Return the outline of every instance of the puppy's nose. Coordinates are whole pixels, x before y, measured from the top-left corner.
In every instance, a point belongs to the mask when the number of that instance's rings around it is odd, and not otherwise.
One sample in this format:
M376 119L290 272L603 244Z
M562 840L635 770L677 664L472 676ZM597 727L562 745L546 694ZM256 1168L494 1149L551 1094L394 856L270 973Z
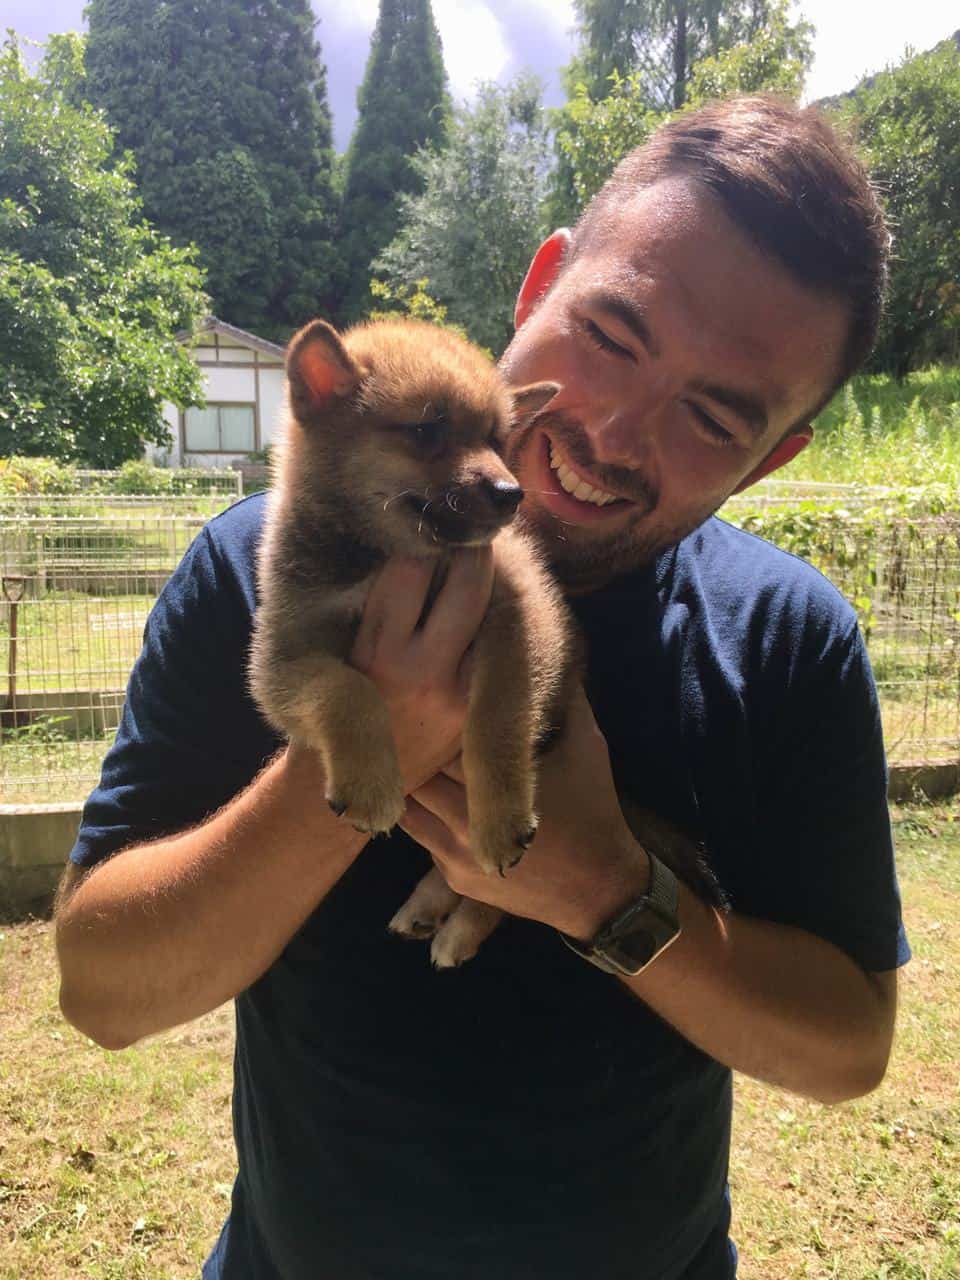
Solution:
M485 478L483 482L483 487L485 494L496 511L501 514L509 514L516 511L524 495L523 490L515 482L504 479L492 480Z

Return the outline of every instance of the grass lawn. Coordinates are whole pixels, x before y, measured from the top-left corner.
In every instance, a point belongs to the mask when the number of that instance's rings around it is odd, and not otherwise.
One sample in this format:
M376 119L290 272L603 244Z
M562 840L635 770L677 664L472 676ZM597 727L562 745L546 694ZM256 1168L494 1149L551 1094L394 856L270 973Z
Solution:
M25 601L20 607L16 653L17 689L19 693L82 689L124 689L131 667L140 650L144 625L156 598L150 594L119 595L99 597L83 593L52 592L43 599ZM5 676L9 659L9 615L5 609L0 612L0 662Z
M101 1051L64 1023L59 1015L49 924L30 923L0 928L0 1280L64 1280L68 1277L168 1280L195 1277L227 1211L233 1164L229 1117L233 1012L228 1008L116 1055ZM904 970L898 1040L889 1074L879 1092L838 1108L824 1108L741 1078L738 1082L731 1178L743 1280L956 1280L960 1265L960 799L937 806L899 810L896 815L905 913L916 959Z

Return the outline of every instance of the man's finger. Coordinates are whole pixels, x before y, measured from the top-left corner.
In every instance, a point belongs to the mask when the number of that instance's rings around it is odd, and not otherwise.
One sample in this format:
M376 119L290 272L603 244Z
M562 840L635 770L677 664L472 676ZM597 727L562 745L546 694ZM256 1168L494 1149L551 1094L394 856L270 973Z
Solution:
M440 773L436 775L416 790L415 798L418 803L433 814L453 833L467 832L468 816L466 791L463 785Z
M423 647L427 661L433 654L457 666L472 642L487 610L493 585L493 552L488 546L460 551L452 557L446 580L429 613L423 631Z
M455 841L450 831L438 817L411 796L407 798L406 807L398 825L413 839L423 846L436 859L442 859L451 854Z
M398 652L408 643L422 615L435 565L431 559L394 558L387 561L377 575L370 589L351 654L351 662L360 669L365 670L372 666L377 652Z
M463 770L462 759L462 755L458 754L455 758L448 763L440 772L464 787L465 785L465 776Z

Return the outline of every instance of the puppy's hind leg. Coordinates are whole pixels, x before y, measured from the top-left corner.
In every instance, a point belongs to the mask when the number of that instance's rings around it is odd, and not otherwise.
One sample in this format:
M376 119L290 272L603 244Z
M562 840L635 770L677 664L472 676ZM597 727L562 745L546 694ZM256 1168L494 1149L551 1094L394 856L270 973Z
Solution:
M434 936L431 946L431 958L436 969L455 968L475 956L483 942L493 933L503 916L499 909L468 898L462 898L459 904Z
M438 969L455 967L472 958L500 921L502 914L498 909L461 897L450 888L438 870L434 867L419 883L411 896L390 922L388 929L407 939L425 939L432 936L431 959Z
M433 937L462 900L449 886L435 866L418 884L406 902L389 922L388 930L408 939L423 939Z

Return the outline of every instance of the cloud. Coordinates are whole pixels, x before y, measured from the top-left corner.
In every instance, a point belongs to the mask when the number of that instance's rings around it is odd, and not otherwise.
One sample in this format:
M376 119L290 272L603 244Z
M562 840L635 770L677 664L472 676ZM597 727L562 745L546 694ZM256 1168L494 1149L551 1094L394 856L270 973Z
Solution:
M511 59L511 50L503 26L487 4L479 0L433 0L433 11L443 46L443 55L453 98L472 97L476 82L499 79Z

